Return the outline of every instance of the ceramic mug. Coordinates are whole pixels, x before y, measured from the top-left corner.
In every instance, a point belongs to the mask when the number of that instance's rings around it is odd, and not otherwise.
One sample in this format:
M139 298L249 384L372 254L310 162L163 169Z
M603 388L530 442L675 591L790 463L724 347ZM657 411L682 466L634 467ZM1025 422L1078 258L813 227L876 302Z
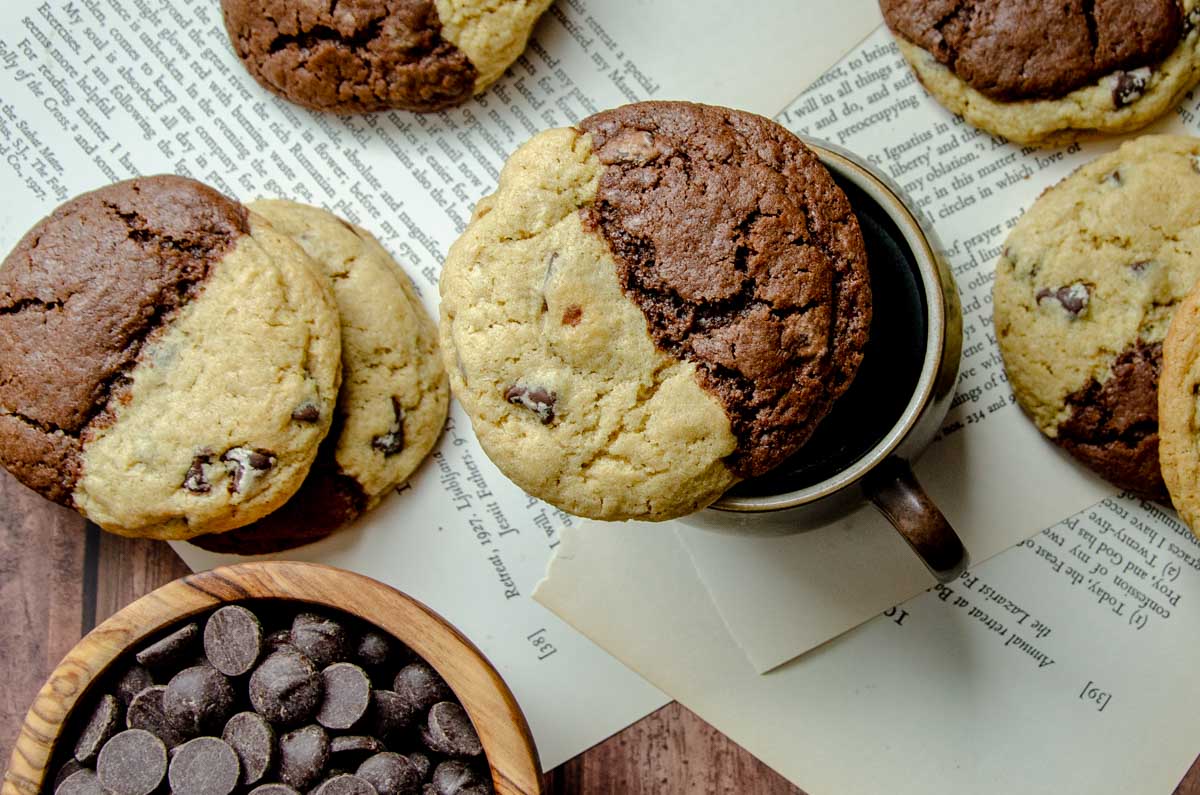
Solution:
M709 530L744 535L786 535L825 525L869 501L879 509L941 582L953 580L968 564L967 552L952 527L912 474L911 463L933 440L949 409L957 381L962 345L962 315L957 289L934 236L902 198L902 192L855 155L822 142L807 141L847 194L858 218L867 250L873 297L871 335L856 379L802 450L770 474L740 483L708 508L686 517L683 521Z

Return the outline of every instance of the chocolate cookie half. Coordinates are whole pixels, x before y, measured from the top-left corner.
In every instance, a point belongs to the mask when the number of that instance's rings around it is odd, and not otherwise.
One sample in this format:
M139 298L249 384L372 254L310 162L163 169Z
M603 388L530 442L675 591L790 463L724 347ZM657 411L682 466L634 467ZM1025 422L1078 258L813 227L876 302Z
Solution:
M315 3L304 0L221 0L226 26L235 51L251 74L266 88L305 107L342 113L352 113L396 108L418 111L434 111L460 103L488 88L522 52L535 23L551 0L346 0L330 3Z
M1090 163L1043 194L1013 228L997 266L994 294L996 334L1015 396L1040 430L1105 478L1124 489L1155 500L1167 500L1159 459L1158 392L1164 341L1173 313L1200 275L1200 138L1146 135Z
M1143 126L1172 108L1200 77L1200 36L1196 30L1196 0L998 0L990 3L982 0L880 0L881 10L902 52L926 87L943 105L985 130L1025 143L1068 138L1083 130L1122 132Z
M173 539L236 527L259 518L286 501L302 481L327 430L339 381L338 325L332 298L300 248L234 201L193 180L162 175L118 183L70 200L32 228L0 267L0 462L25 484L56 501L75 508L106 529L128 535ZM322 414L317 422L297 422L292 413L309 404Z
M801 447L858 370L870 322L870 287L861 232L847 199L813 153L794 135L767 119L734 110L674 102L633 104L590 117L575 128L546 131L519 148L505 166L497 193L481 201L467 230L452 248L442 274L441 338L451 382L490 458L523 489L572 513L603 519L668 519L708 505L737 480L764 473Z
M332 428L300 490L282 508L250 525L233 531L194 538L193 543L210 551L260 555L295 547L328 536L374 506L388 493L405 482L432 449L445 422L449 399L448 383L437 346L437 331L408 278L373 235L322 209L283 200L259 200L250 205L251 210L269 220L275 229L296 241L331 280L341 322L343 378ZM296 421L318 422L318 406L303 406L296 411Z

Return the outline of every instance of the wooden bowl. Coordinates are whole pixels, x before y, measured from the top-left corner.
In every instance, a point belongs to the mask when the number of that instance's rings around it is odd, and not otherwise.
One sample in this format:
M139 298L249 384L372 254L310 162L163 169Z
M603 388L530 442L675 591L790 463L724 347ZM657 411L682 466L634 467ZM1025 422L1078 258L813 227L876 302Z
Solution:
M255 562L199 573L171 582L125 607L86 635L64 658L41 689L24 722L0 791L0 795L40 795L55 751L56 742L74 706L95 680L113 663L156 632L223 603L259 599L282 599L322 606L349 613L392 634L430 664L452 688L477 728L498 795L535 795L543 792L539 758L525 719L510 690L482 653L450 624L422 604L378 581L347 571L314 564L291 562Z

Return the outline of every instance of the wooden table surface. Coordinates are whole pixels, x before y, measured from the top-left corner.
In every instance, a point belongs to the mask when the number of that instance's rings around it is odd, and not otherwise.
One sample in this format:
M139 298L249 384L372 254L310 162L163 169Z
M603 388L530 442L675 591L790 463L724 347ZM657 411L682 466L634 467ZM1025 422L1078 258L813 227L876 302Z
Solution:
M8 474L0 470L0 678L0 759L6 767L18 729L37 690L61 658L91 627L136 598L189 571L166 543L125 539L103 533L71 511L54 506L15 482ZM547 774L546 787L550 795L613 793L624 795L665 795L671 793L734 793L741 795L778 795L801 792L681 705L671 704ZM1200 795L1200 758L1177 789L1175 795Z

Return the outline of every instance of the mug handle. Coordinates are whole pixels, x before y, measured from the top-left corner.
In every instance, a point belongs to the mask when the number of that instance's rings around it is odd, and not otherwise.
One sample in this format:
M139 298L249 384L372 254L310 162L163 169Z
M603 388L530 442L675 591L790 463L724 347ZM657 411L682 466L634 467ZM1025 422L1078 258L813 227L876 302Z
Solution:
M863 488L867 497L908 543L939 582L946 583L956 579L968 566L969 556L959 537L936 505L921 487L907 462L894 456L880 463L863 479Z

